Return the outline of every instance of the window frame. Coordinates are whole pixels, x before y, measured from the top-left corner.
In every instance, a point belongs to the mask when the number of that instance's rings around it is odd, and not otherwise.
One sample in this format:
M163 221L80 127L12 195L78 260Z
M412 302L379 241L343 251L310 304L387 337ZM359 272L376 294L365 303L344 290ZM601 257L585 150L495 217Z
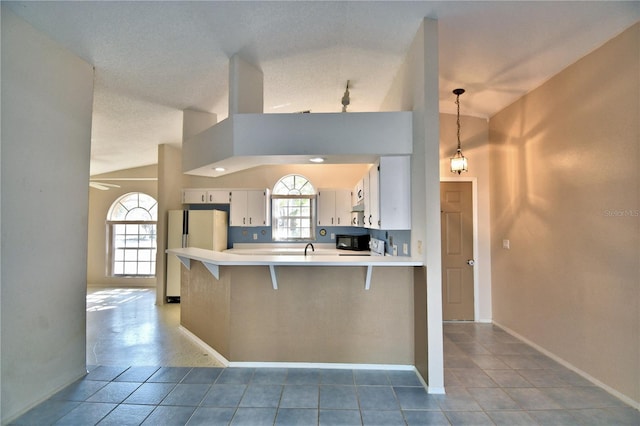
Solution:
M113 202L107 214L106 227L106 276L113 278L154 278L157 274L157 233L158 229L157 214L157 208L158 202L154 197L142 192L130 192L119 197ZM117 235L116 228L120 225L134 225L138 227L138 232L135 234L127 234L126 229L124 235L137 235L139 241L141 235L153 235L152 243L150 247L140 247L139 243L134 247L127 247L125 242L125 247L117 247L116 242ZM155 213L155 220L142 220L111 219L115 212L115 208L120 204L127 209L123 201L134 195L138 195L138 205L132 208L127 210L127 214L134 209L142 209L148 212L150 217L153 219ZM127 263L126 256L127 250L136 250L136 273L125 272ZM116 262L121 262L116 259L116 254L119 250L123 251L123 273L116 273ZM142 207L139 200L140 195L148 197L155 202L150 208ZM139 225L149 225L153 226L153 234L141 234ZM138 273L141 263L145 263L149 264L150 273ZM149 251L149 260L139 260L141 251Z
M316 207L317 199L317 193L315 188L307 177L297 174L290 174L280 178L274 186L271 194L272 240L280 242L307 242L316 240L316 223L317 211ZM308 203L309 216L280 216L281 206L280 200L303 200ZM289 194L283 194L276 192L276 189L281 182L289 177L300 178L305 182L300 188L308 186L312 189L312 193L304 194L291 194L297 187L289 189ZM295 228L291 226L279 226L278 220L293 221L297 219L304 221L309 220L309 227L296 227L303 229L308 230L309 236L294 237L290 236L292 232ZM290 209L297 206L287 203L285 208ZM278 236L284 233L280 230L285 230L286 236L284 237Z

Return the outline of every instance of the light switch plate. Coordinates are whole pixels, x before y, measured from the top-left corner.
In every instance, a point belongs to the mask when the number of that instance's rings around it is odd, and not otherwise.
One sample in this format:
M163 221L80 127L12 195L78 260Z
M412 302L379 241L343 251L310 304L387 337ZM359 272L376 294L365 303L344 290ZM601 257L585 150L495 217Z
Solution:
M397 256L398 254L398 249L397 245L393 245L392 248L393 252L393 256Z
M258 239L258 235L257 233L253 233L253 240L257 240Z
M503 239L502 245L503 249L510 249L510 240L506 239Z

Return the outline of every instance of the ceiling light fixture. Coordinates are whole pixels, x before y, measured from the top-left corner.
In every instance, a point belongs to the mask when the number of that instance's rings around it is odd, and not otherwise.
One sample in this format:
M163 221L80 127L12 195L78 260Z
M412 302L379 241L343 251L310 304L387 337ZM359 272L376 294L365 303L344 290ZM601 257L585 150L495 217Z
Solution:
M215 166L214 171L218 172L222 172L226 171L226 169L222 167L216 167Z
M320 157L312 157L314 158L310 158L309 161L315 163L322 163L326 160L324 158Z
M468 171L468 164L467 160L463 155L461 150L460 131L460 109L459 96L465 92L463 88L453 89L453 93L456 95L457 115L457 150L455 155L450 158L450 162L451 172L455 173L460 174Z

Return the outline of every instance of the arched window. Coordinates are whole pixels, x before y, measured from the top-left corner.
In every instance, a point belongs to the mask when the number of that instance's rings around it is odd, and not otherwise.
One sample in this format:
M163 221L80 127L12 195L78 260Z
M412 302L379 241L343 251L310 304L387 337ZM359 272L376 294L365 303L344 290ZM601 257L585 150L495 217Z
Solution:
M315 209L316 191L312 184L304 177L300 175L288 175L280 179L275 185L272 192L272 234L274 240L285 241L315 240Z
M109 275L114 276L155 276L156 264L156 253L157 201L152 197L146 194L137 192L123 195L113 203L107 215L108 255Z

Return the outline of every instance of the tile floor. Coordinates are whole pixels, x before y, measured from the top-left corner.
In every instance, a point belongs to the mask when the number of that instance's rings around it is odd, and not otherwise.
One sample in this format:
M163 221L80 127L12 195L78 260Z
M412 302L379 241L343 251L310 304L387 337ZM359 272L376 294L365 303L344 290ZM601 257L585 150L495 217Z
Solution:
M121 294L114 290L95 290L88 295L88 351L95 355L101 365L91 367L89 374L17 419L12 425L138 425L424 425L640 425L640 413L502 330L489 324L447 323L444 327L446 395L430 395L423 389L414 373L404 371L359 370L226 368L198 365L212 362L189 340L183 341L170 330L176 329L175 306L154 307L152 291ZM143 358L152 349L136 350L137 341L158 351L169 351L172 356ZM121 318L136 318L126 330ZM111 355L104 342L114 346ZM145 330L156 330L149 336L141 332ZM177 349L166 346L183 345Z

